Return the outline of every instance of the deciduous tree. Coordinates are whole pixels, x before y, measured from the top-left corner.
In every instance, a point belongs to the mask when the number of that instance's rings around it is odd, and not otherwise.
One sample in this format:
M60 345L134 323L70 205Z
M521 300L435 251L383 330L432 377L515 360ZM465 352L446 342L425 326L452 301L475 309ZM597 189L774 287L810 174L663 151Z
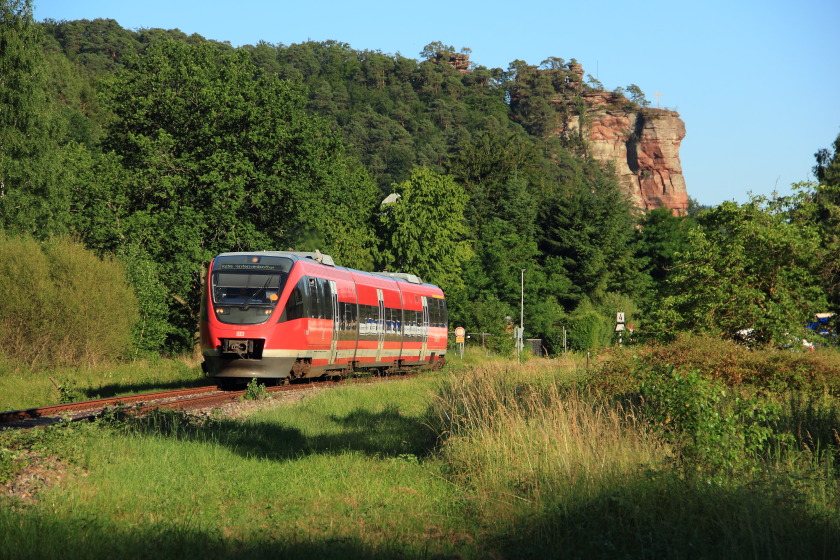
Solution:
M144 54L126 58L126 67L108 82L105 96L115 117L109 125L106 146L119 156L127 171L126 181L113 195L122 206L112 208L127 241L141 245L158 264L171 292L190 304L185 308L174 305L185 341L191 336L201 269L216 252L233 250L261 250L297 248L318 239L324 252L336 250L336 258L347 257L349 266L372 262L373 234L369 224L377 198L374 182L345 156L340 139L322 120L305 112L305 98L291 84L256 69L247 53L208 43L194 45L169 40L151 45Z
M690 249L677 255L674 270L668 281L669 296L664 299L658 317L658 327L665 335L683 331L701 331L727 338L745 337L753 343L779 345L792 344L814 312L824 309L826 301L819 282L819 262L813 257L819 254L819 234L813 223L801 223L791 219L791 211L798 206L799 198L768 199L757 197L745 204L726 202L702 214L698 219L700 226L689 232Z
M59 179L62 155L55 140L60 131L54 129L46 92L44 57L41 47L41 31L32 20L32 8L29 0L0 0L0 226L43 238L67 232L64 220L69 204L67 193Z
M452 177L422 167L414 170L408 180L394 186L395 193L400 195L397 201L383 206L380 218L380 235L383 245L383 266L388 269L416 274L425 280L440 285L454 301L463 296L464 285L461 270L462 263L471 256L471 250L464 240L467 232L464 215L467 198L463 188L454 181Z

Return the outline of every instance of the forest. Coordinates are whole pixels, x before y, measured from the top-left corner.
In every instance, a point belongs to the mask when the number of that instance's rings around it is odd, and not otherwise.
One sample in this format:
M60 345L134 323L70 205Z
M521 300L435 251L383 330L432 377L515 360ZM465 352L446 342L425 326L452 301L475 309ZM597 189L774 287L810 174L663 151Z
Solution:
M548 133L570 108L551 104L552 85L537 78L539 69L567 70L575 61L552 57L537 64L516 60L505 69L472 65L465 73L451 64L455 48L433 41L415 58L358 49L337 41L233 46L175 30L122 28L112 19L34 22L30 0L0 0L0 307L1 351L35 364L52 359L79 360L80 344L67 343L68 352L51 356L31 340L44 329L43 304L56 316L72 317L96 302L101 341L124 331L107 352L128 355L169 355L192 351L203 270L214 255L224 251L273 250L320 250L348 268L410 272L445 289L452 324L482 334L493 351L510 353L523 296L525 337L542 339L546 353L562 352L565 332L570 349L581 350L614 344L615 312L623 312L634 332L623 341L666 340L686 331L727 339L741 336L752 346L794 347L803 339L834 345L834 326L821 335L804 329L817 313L838 312L840 297L840 135L830 148L815 147L814 181L796 185L792 195L701 207L694 202L683 217L662 208L645 213L633 208L608 167L588 157L586 141ZM645 104L643 93L631 83L629 104ZM381 204L392 193L400 196L391 204ZM102 359L87 347L87 360ZM602 88L595 79L581 88Z

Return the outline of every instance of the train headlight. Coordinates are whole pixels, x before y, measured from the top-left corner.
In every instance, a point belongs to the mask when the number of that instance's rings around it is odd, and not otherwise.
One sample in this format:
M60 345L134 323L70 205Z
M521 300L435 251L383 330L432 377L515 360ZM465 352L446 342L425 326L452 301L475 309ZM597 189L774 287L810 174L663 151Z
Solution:
M222 315L226 313L226 310L227 309L219 307L221 308L216 308L215 311L217 315Z

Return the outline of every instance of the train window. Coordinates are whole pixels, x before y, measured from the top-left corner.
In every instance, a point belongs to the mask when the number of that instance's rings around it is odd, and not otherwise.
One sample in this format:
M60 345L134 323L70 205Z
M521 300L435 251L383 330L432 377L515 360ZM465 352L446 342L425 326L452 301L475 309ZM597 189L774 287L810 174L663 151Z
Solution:
M358 325L356 318L357 314L356 309L357 307L355 303L343 302L339 302L340 324L340 330L347 333L346 339L350 339L357 329Z
M400 335L400 310L392 308L385 308L385 332L388 340L398 340Z
M323 288L319 289L318 279L314 278L307 278L307 281L309 289L309 300L310 306L308 315L310 318L319 319L323 318Z
M413 311L413 317L412 326L413 336L420 337L422 334L422 329L423 323L422 316L422 312L418 311Z
M447 316L445 299L437 298L430 298L429 300L430 316L431 326L442 328L447 328Z
M292 264L288 258L260 255L220 255L215 258L212 266L210 282L212 287L213 307L216 316L219 321L230 324L262 324L271 316L283 290Z
M333 318L333 314L332 289L329 281L325 279L318 279L318 288L320 296L321 310L321 318L332 320Z
M292 320L306 317L308 314L307 304L308 284L305 278L300 280L290 295L285 308L285 315L286 320Z
M391 309L391 317L393 328L392 333L395 338L399 337L400 333L400 309Z
M213 277L214 295L214 302L221 304L270 304L276 301L285 279L283 274L249 274L216 272Z
M308 278L305 279L308 289L308 303L309 303L307 316L311 318L320 319L333 319L332 298L332 291L331 286L328 280L320 278Z
M379 309L377 306L363 305L359 305L359 331L360 337L370 340L372 339L376 339L378 335Z

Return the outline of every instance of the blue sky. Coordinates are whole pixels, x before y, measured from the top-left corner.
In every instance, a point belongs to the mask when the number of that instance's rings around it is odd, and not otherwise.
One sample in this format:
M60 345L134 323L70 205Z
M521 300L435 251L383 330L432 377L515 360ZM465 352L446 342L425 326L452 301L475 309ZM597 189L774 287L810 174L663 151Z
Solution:
M358 50L369 49L418 59L423 46L434 41L472 50L471 61L483 66L504 68L517 59L536 65L550 56L579 60L587 73L598 78L608 90L636 83L655 107L657 91L662 108L678 110L688 129L680 153L689 195L702 204L715 205L729 199L745 203L749 195L789 194L791 184L810 179L816 150L831 147L840 130L840 0L720 0L621 2L613 0L539 1L465 0L439 3L368 0L345 1L189 0L118 2L111 0L33 0L35 20L113 19L126 29L153 28L175 29L238 46L263 41L285 45L311 40L338 40Z

